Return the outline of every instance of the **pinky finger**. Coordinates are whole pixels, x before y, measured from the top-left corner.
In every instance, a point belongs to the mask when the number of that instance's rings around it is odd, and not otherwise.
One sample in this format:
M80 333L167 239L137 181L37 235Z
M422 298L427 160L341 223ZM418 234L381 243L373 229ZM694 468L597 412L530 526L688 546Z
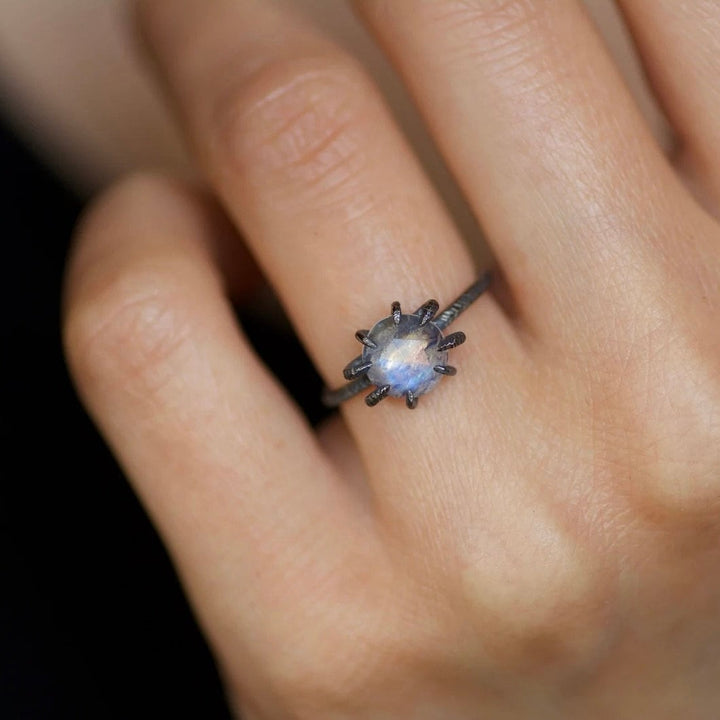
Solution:
M215 263L218 236L238 242L222 216L197 192L163 179L143 176L121 184L97 203L81 225L66 281L65 342L70 368L84 401L133 482L170 549L199 617L227 671L237 676L248 658L243 656L259 626L283 633L283 623L292 622L292 607L279 608L278 598L302 598L311 604L355 543L365 527L350 486L342 483L302 418L241 336L223 291L223 280Z

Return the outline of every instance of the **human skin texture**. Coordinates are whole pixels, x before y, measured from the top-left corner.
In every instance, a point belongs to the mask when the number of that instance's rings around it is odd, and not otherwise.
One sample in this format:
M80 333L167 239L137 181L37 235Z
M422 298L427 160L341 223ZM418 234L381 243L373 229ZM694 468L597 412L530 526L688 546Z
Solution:
M268 0L139 0L137 10L142 36L205 183L201 188L158 174L133 175L99 197L80 224L66 280L64 332L68 361L81 395L167 543L239 714L249 719L454 719L712 720L720 708L720 378L720 165L719 94L720 8L717 3L627 0L619 2L677 139L668 152L658 144L581 5L573 0L358 0L354 6L403 79L493 250L495 283L456 323L469 339L452 353L458 376L444 379L409 413L401 400L386 399L373 409L355 397L318 433L310 427L243 338L228 300L253 281L248 250L269 279L326 383L342 383L341 369L359 350L351 334L388 314L393 299L411 308L434 296L445 306L477 276L468 247L363 67L321 32Z
M12 120L18 132L28 140L61 177L83 194L91 194L133 169L152 167L187 176L194 171L164 100L157 92L133 27L132 0L4 0L0 5L0 93L3 97L2 110ZM378 84L402 124L404 130L457 218L460 202L432 148L415 111L387 63L344 0L278 0L322 25L323 31L359 59ZM586 1L630 87L658 136L664 138L664 125L658 115L612 4L604 0Z

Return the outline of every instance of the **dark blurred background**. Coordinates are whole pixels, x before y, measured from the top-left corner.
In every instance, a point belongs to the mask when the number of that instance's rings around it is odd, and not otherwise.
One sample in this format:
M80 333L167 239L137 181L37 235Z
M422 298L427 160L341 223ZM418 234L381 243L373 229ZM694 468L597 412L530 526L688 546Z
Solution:
M2 477L0 488L0 719L190 717L229 718L216 671L163 547L121 473L76 398L63 362L59 326L61 277L71 233L83 203L14 136L7 126L0 125L2 267L1 384ZM285 381L314 422L324 415L317 401L321 384L294 338L247 307L240 314L247 333L265 359Z

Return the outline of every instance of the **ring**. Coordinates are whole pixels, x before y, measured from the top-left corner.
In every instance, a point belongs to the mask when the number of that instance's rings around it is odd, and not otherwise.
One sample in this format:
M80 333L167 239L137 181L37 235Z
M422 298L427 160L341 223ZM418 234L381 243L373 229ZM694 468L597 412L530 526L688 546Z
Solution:
M354 336L363 346L362 354L353 359L342 371L349 383L335 390L325 389L322 396L323 403L328 407L334 407L374 385L374 389L365 398L366 405L373 407L386 397L405 397L407 408L412 409L417 407L419 396L431 390L444 375L456 375L456 368L447 364L448 351L466 341L464 332L454 332L444 337L443 331L489 287L491 274L485 273L444 310L436 315L439 307L437 300L428 300L412 314L403 314L399 301L392 302L390 315L380 320L369 330L358 330Z

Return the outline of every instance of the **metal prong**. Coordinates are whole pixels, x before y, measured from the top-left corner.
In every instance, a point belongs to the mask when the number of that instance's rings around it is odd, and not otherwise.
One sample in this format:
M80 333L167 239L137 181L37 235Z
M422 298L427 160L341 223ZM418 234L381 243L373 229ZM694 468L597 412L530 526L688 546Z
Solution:
M365 397L365 401L367 405L371 407L376 405L387 396L391 385L382 385L384 386L379 386Z
M420 326L424 325L435 316L438 310L439 306L438 302L434 299L430 299L423 304L416 312L416 314L420 315Z
M409 409L416 409L418 402L418 397L409 389L406 394L406 404Z
M364 345L369 348L374 349L377 347L376 343L369 339L368 336L369 330L363 330L358 330L355 334L355 338Z
M466 336L463 332L459 331L448 335L438 344L437 349L439 351L445 351L457 347L466 341Z
M391 312L393 319L395 325L399 325L401 317L401 307L400 302L396 301L391 304Z
M455 367L448 365L435 365L433 369L436 372L445 375L452 376L456 374L457 370Z
M372 365L372 361L370 360L362 361L362 357L356 358L347 365L343 370L343 375L347 381L355 378L359 375L367 371Z

